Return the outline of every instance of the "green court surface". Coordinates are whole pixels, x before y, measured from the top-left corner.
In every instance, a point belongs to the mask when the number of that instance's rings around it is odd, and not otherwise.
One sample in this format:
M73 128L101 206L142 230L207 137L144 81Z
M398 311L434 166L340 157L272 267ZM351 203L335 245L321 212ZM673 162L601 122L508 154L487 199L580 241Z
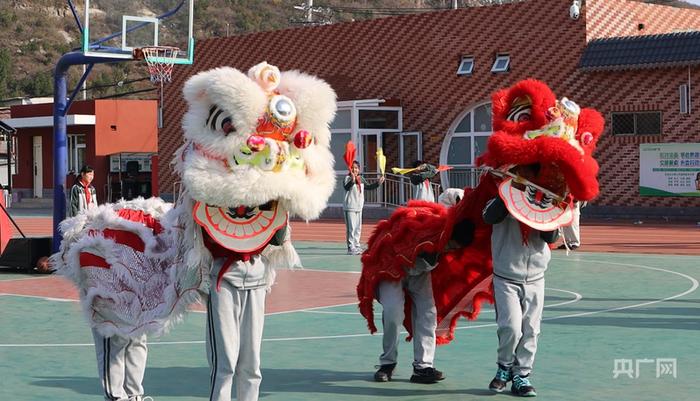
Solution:
M533 380L541 400L681 401L698 399L700 392L700 292L697 287L700 271L697 257L622 254L576 253L569 256L556 252L546 276L547 297ZM455 400L514 400L509 393L494 395L486 388L496 369L496 339L493 308L486 307L477 321L460 323L454 343L437 349L436 365L448 378L439 384L425 385L409 383L413 347L401 343L398 369L391 383L374 383L372 377L381 347L381 335L370 336L354 304L277 313L267 316L263 346L261 399L266 401ZM92 338L76 302L4 295L0 297L0 400L80 401L101 399ZM209 375L204 348L205 315L193 312L168 335L151 341L144 386L153 400L207 400ZM305 268L325 271L360 272L359 256L344 256L342 244L297 243ZM0 280L32 279L36 277L2 273ZM350 292L356 283L347 282Z

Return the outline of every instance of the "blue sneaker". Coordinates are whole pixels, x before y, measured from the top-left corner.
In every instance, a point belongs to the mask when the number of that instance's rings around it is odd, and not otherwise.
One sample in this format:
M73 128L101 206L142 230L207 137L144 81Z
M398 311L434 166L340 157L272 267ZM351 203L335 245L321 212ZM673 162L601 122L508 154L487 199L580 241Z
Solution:
M494 378L489 385L489 389L495 392L500 393L504 391L507 385L507 382L511 380L512 376L510 370L503 367L500 364Z
M511 389L512 394L523 397L536 397L537 395L535 388L531 384L527 376L522 376L516 375L512 378L513 382Z

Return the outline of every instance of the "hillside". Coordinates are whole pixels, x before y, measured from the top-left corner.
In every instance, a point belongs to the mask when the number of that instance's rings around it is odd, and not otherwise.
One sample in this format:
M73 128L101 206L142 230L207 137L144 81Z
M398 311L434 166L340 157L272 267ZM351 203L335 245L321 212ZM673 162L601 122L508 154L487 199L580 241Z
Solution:
M0 99L22 96L46 96L52 93L52 72L55 64L61 55L80 46L80 35L66 0L1 0L0 5L0 42L4 44L0 50ZM304 0L195 0L195 35L197 39L300 26L305 23L304 11L295 9ZM326 23L382 17L389 15L448 7L453 3L449 0L316 0L314 4L317 8L313 16L314 20ZM112 96L151 88L150 84L142 79L147 76L143 63L119 63L111 65L97 65L93 71L88 83L90 97ZM518 0L458 0L460 7L508 2ZM681 0L658 0L645 2L687 7L693 7ZM74 86L81 72L76 66L70 70L70 81ZM146 8L159 0L139 0ZM139 97L153 97L156 93L140 92Z

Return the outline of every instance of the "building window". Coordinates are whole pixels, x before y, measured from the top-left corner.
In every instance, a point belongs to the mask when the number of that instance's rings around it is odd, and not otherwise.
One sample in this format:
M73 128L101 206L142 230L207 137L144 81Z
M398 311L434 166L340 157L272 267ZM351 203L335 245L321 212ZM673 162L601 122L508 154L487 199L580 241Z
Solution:
M332 123L330 129L344 129L348 130L351 129L351 110L338 110Z
M661 112L633 112L629 113L612 113L612 135L661 135L662 120L662 116Z
M509 55L498 55L495 60L493 65L491 71L495 73L507 72L509 69L510 58Z
M86 148L85 135L68 135L68 169L70 173L77 174L82 168L85 163L86 157Z
M397 110L382 110L374 109L362 110L359 110L359 128L364 129L399 129L399 114Z
M4 134L0 133L0 181L1 181L7 178L7 171L9 170L11 175L17 175L17 135Z
M470 56L468 57L463 57L458 68L457 73L459 75L471 75L473 71L474 65L474 58Z
M679 86L680 104L680 114L686 114L690 113L691 103L690 99L689 84L684 84Z
M487 143L492 132L491 119L491 103L486 103L477 106L467 111L456 125L453 132L449 132L443 144L440 163L453 167L442 175L444 188L451 187L455 188L472 187L478 182L479 173L475 165L477 158L485 152Z

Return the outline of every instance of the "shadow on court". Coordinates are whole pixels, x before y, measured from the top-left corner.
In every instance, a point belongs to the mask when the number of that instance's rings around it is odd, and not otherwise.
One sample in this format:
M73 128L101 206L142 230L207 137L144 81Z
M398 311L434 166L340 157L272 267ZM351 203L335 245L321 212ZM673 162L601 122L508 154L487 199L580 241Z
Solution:
M349 372L297 368L293 369L262 369L263 379L260 398L279 393L295 393L308 395L310 399L315 399L314 394L320 399L328 399L326 395L345 395L372 396L393 398L444 395L469 395L486 396L494 394L486 389L446 389L439 383L431 385L411 384L407 378L398 378L388 383L377 383L372 380L373 372ZM208 397L209 368L181 367L170 367L168 368L147 368L144 383L147 394L156 394L160 397ZM30 385L68 390L79 394L101 396L98 378L92 377L37 376ZM396 388L399 387L411 386L409 388Z

